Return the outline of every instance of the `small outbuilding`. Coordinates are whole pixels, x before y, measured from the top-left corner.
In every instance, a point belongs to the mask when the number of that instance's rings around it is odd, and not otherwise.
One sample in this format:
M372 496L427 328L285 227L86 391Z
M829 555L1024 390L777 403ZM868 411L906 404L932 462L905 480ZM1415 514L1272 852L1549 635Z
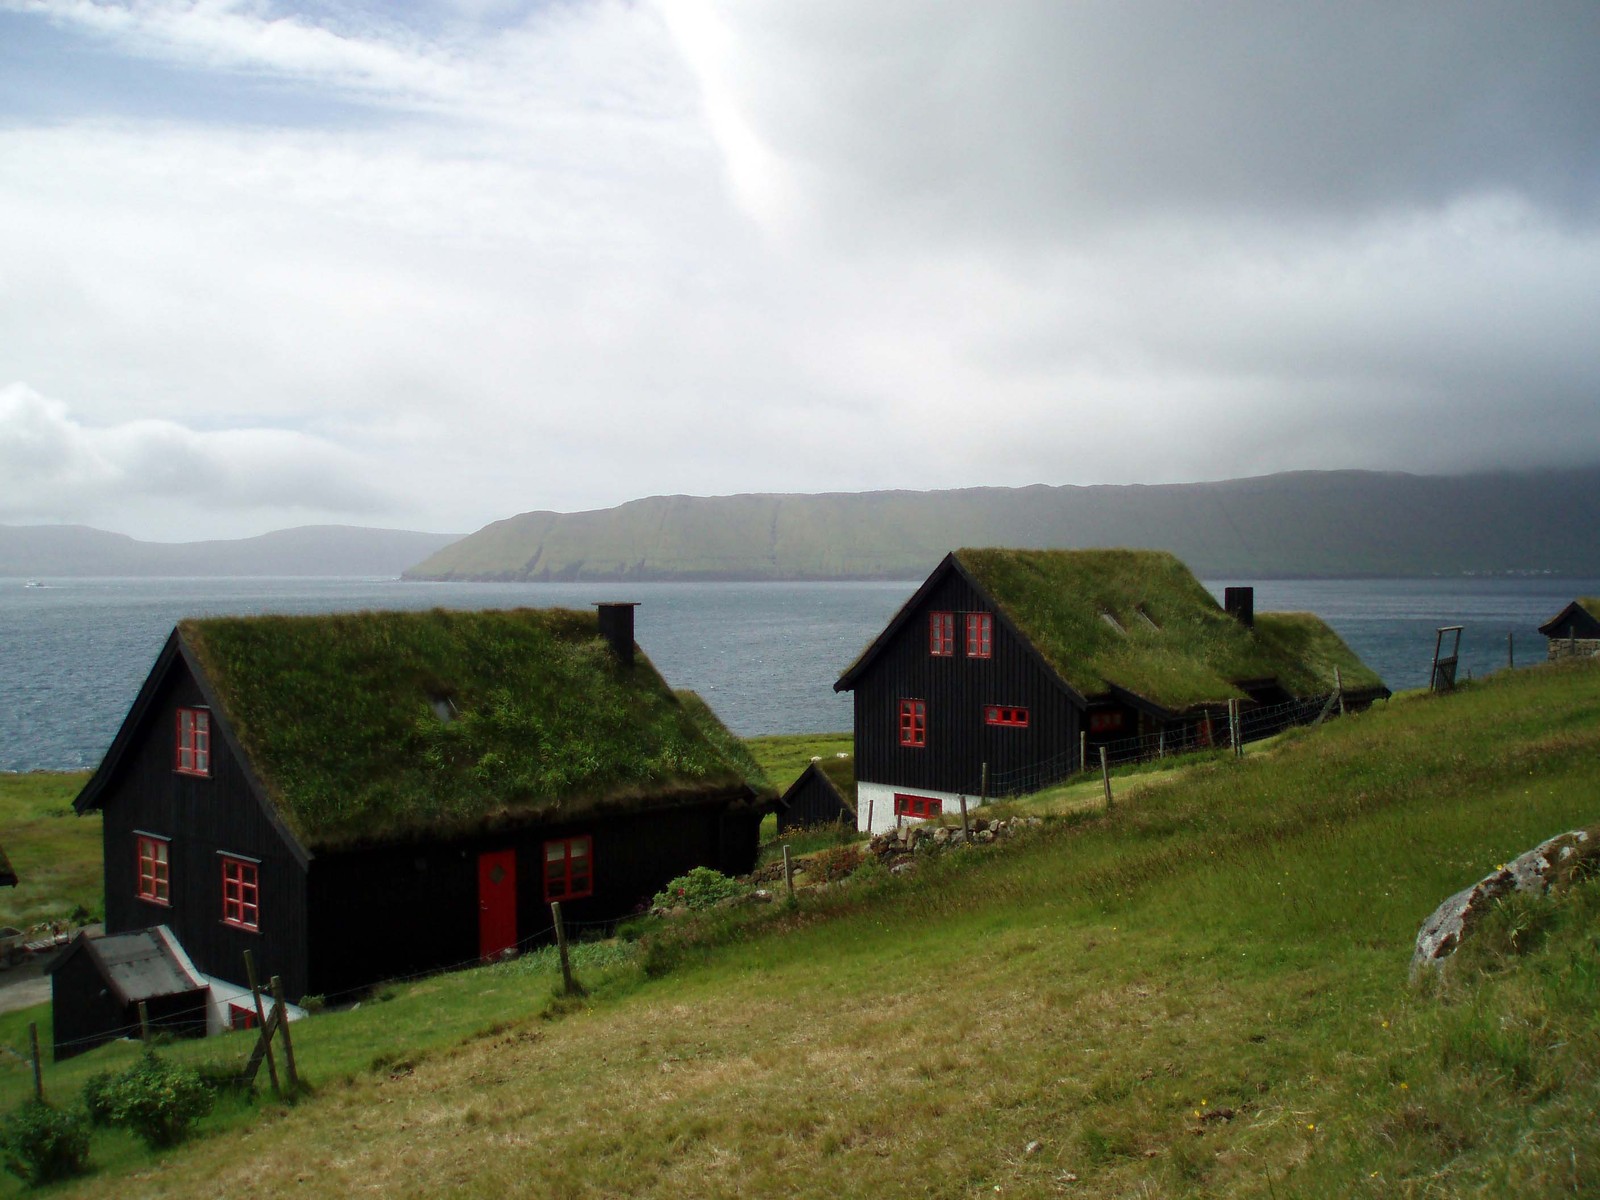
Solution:
M0 846L0 886L16 886L18 881L16 875L2 846Z
M106 1042L140 1034L143 1024L138 1007L145 1005L145 1019L151 1029L180 1036L202 1036L207 1032L211 989L165 925L126 934L92 937L81 931L46 969L52 980L54 1019L54 1057L58 1061L80 1054Z
M853 755L842 753L833 757L814 759L776 802L777 833L838 825L856 826L856 787Z
M1572 657L1589 657L1600 655L1600 597L1583 597L1570 602L1562 611L1538 628L1539 632L1548 638L1548 659L1553 660Z

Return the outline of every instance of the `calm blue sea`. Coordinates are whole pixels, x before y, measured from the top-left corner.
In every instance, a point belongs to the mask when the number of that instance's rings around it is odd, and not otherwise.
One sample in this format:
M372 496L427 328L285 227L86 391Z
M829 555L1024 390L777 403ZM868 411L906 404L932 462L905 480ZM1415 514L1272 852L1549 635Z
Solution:
M850 698L833 692L830 685L913 591L915 583L715 584L426 584L387 579L119 579L43 580L43 587L27 587L22 579L0 579L0 771L87 768L98 763L175 621L187 615L313 613L374 608L561 606L582 608L601 600L639 600L636 640L673 686L697 690L740 735L847 730L851 725ZM1600 594L1600 580L1534 579L1268 581L1255 583L1257 610L1308 610L1321 614L1396 691L1426 683L1437 625L1464 624L1463 665L1479 675L1505 666L1507 633L1514 633L1518 664L1541 660L1545 645L1534 629L1577 595Z

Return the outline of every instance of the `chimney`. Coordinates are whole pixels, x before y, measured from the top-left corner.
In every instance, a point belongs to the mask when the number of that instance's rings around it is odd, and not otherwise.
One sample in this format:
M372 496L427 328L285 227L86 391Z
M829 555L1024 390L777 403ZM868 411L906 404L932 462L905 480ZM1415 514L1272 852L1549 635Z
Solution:
M1225 587L1224 596L1224 607L1227 613L1235 618L1247 628L1254 628L1254 604L1253 587L1245 586Z
M639 602L597 602L599 632L607 641L622 665L631 666L634 660L634 611Z

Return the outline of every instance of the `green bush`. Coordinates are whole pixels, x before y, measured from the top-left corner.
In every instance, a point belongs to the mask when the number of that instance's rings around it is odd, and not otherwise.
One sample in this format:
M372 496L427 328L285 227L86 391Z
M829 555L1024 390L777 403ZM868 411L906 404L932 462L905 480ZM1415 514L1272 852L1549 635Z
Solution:
M216 1096L197 1071L170 1063L148 1049L138 1062L127 1070L107 1080L96 1076L86 1088L86 1102L105 1114L110 1124L128 1128L154 1149L176 1145L188 1136L194 1124L210 1112Z
M747 890L745 885L710 868L696 867L689 872L670 881L664 890L656 894L653 900L654 906L662 908L686 907L692 910L705 909L722 900L739 895Z
M90 1077L85 1083L82 1095L85 1111L91 1124L98 1127L108 1127L114 1124L114 1091L118 1078L109 1071L101 1071Z
M33 1187L82 1173L88 1169L90 1133L89 1119L81 1113L56 1108L42 1101L33 1100L0 1121L0 1150L4 1153L4 1167Z

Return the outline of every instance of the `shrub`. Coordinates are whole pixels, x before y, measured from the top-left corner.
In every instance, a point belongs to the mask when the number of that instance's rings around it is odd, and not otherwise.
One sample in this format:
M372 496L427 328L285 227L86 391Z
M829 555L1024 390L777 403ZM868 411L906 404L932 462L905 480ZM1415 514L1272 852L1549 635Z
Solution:
M154 1051L147 1050L140 1060L127 1070L97 1085L93 1102L108 1114L110 1123L129 1129L153 1148L171 1147L187 1137L195 1123L210 1112L214 1101L214 1093L197 1071L175 1065L159 1057Z
M114 1090L118 1079L109 1071L101 1071L90 1077L85 1083L82 1097L87 1117L93 1126L108 1127L114 1124Z
M4 1152L4 1167L33 1187L83 1173L88 1167L90 1128L88 1117L80 1113L56 1108L42 1101L33 1100L0 1121L0 1149Z
M746 890L745 885L710 868L696 867L689 872L670 881L664 890L656 894L653 901L654 905L661 908L686 907L692 910L705 909L722 900L742 894Z
M861 866L864 856L860 846L852 844L837 846L814 855L808 865L808 873L825 882L831 882L843 879L851 875Z

